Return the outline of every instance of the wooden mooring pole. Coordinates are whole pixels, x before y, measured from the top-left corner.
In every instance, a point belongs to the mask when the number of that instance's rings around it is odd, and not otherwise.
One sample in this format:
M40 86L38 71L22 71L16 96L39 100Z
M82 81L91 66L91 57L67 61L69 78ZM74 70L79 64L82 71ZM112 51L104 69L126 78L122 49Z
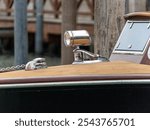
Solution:
M24 64L27 62L28 58L28 43L27 26L27 0L15 0L15 13L14 32L15 42L14 40L15 46L15 63L13 64L17 65Z
M36 7L35 5L36 9L36 28L35 43L35 52L37 55L41 55L43 51L43 0L36 0L35 3Z
M64 42L64 32L68 30L75 30L76 28L76 21L77 11L76 13L77 9L76 10L77 6L77 0L62 0L62 22L61 37L62 35L61 39L62 37L61 44L61 64L71 64L73 61L73 49L70 47L65 47Z
M147 0L129 0L129 12L133 12L146 11L146 6Z
M95 40L94 39L95 45L94 47L95 53L99 53L101 56L109 58L110 55L114 47L125 23L124 17L124 14L128 13L128 0L95 0L95 22L94 26Z

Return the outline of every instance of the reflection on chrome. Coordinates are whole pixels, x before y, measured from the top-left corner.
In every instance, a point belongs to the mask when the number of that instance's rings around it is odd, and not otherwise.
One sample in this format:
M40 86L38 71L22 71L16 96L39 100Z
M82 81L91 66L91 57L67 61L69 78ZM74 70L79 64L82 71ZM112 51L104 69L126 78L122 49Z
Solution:
M74 60L73 64L81 64L90 63L101 62L108 61L108 59L97 54L94 54L85 50L80 49L79 46L89 46L91 43L91 39L89 33L85 30L78 30L76 31L69 31L65 32L64 37L64 43L68 48L68 46L77 47L73 50L74 56Z
M88 32L85 30L78 30L74 31L69 31L65 32L64 37L64 42L66 46L74 46L72 47L77 46L89 46L91 43L91 39Z

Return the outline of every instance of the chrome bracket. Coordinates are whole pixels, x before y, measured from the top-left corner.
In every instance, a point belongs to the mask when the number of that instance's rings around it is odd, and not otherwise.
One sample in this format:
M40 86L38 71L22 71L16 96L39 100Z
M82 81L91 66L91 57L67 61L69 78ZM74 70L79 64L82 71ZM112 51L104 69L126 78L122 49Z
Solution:
M79 47L77 47L77 48L73 50L74 56L74 60L73 64L80 64L91 63L102 62L109 61L107 58L103 57L99 56L101 55L95 54L85 50L79 49Z

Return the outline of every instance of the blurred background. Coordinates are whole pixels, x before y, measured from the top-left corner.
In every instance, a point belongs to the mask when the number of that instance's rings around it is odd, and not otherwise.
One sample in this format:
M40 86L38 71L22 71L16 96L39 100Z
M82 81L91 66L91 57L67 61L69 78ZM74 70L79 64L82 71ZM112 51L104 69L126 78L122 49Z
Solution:
M36 32L38 28L36 26L37 16L36 11L37 13L36 7L39 6L36 2L36 0L25 0L27 3L27 21L28 43L28 51L29 55L28 56L29 60L33 59L33 58L41 56L41 57L45 57L48 63L48 65L57 65L61 64L61 36L62 14L62 1L60 0L43 0L42 13L43 17L41 18L43 22L42 25L38 25L43 27L42 28L42 33L43 31L42 40L42 47L40 51L36 51L35 47L36 37ZM15 0L0 0L0 53L0 67L13 65L14 63L14 28L15 12L14 14L15 6ZM77 1L77 9L78 29L84 29L88 30L92 35L93 33L94 16L93 12L94 6L94 1L92 0L79 0L81 1ZM38 1L40 5L42 3ZM73 3L69 0L68 2L69 2ZM69 14L69 9L68 12Z
M90 34L92 38L92 43L91 47L87 47L86 49L99 54L108 58L125 23L123 16L128 13L139 11L146 11L150 10L150 0L91 0L0 0L0 68L25 63L30 60L37 57L45 57L49 67L50 66L64 64L68 64L72 63L73 58L72 51L73 48L68 48L64 47L63 42L63 35L65 31L70 30L77 30L75 29L87 30Z

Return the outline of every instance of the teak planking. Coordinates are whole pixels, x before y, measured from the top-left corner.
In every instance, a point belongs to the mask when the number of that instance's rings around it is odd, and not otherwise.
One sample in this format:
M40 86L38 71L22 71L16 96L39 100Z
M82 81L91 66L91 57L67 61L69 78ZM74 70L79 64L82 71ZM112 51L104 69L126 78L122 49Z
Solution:
M137 64L128 62L120 61L116 61L114 62L106 62L98 63L74 65L66 65L54 66L43 69L36 70L30 71L20 70L22 71L16 71L10 72L0 73L0 78L12 78L23 77L40 77L45 76L43 77L50 76L78 76L91 75L89 76L96 75L113 75L137 74L150 74L150 69L149 65Z

